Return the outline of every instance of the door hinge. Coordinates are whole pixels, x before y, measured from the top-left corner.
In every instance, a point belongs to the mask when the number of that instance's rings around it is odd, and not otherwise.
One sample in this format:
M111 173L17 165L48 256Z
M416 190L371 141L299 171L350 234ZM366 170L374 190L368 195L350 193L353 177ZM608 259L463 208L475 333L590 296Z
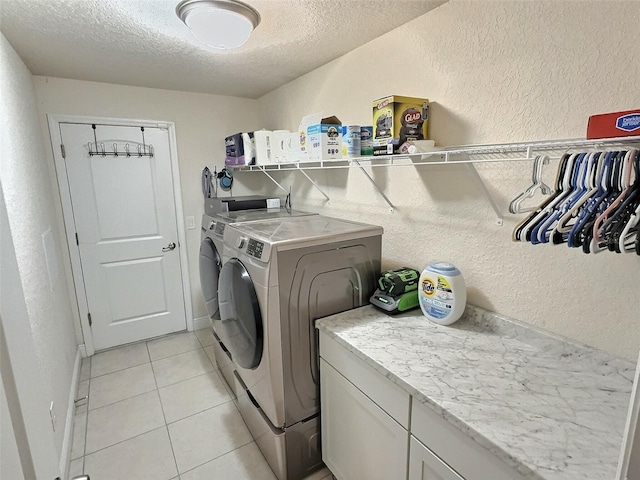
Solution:
M79 239L77 231L75 234L76 243L79 247Z
M64 144L62 144L60 145L61 149L62 157L66 159L66 153L65 149Z
M88 321L90 328L92 325L92 318L90 312L89 312L87 316L88 316Z

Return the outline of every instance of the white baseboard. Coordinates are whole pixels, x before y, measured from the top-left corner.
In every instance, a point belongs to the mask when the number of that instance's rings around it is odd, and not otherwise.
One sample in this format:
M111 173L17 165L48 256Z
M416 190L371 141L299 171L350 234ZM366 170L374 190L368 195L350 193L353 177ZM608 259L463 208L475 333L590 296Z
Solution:
M75 413L75 398L78 387L82 359L81 346L79 346L76 353L74 364L71 386L70 390L68 406L66 414L65 428L63 438L62 450L59 467L63 479L67 479L69 475L69 468L70 462Z
M193 319L193 329L195 330L199 330L211 326L211 321L209 317L208 316L204 316L202 317L198 317Z

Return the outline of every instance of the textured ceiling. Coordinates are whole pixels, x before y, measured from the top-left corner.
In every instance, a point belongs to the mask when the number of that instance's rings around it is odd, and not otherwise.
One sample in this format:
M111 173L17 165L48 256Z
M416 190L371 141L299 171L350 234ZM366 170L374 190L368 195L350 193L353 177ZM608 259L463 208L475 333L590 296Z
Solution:
M33 74L111 83L256 98L439 6L445 0L247 0L261 15L262 21L245 45L233 51L214 51L198 42L175 14L175 7L180 0L0 0L0 29Z

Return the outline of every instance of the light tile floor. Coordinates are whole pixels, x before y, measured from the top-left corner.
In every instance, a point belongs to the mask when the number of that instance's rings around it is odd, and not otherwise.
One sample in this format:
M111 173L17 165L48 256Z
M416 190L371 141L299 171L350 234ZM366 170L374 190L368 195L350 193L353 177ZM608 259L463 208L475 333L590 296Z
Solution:
M214 340L209 328L200 331L180 333L103 352L83 360L77 398L88 396L88 400L76 406L69 478L86 473L94 480L117 480L126 478L144 480L277 480L254 442L227 390L215 363L211 345ZM307 480L331 480L331 473L325 468Z

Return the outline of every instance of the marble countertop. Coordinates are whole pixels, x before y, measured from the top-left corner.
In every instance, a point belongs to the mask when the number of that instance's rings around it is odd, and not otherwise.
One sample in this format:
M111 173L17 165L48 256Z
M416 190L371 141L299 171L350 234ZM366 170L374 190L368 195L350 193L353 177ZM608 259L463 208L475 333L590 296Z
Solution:
M463 318L451 326L442 326L432 323L418 309L391 318L371 305L324 318L317 322L317 328L327 334L474 440L529 479L560 480L614 480L620 451L635 367L632 362L526 327L505 317L469 305Z

